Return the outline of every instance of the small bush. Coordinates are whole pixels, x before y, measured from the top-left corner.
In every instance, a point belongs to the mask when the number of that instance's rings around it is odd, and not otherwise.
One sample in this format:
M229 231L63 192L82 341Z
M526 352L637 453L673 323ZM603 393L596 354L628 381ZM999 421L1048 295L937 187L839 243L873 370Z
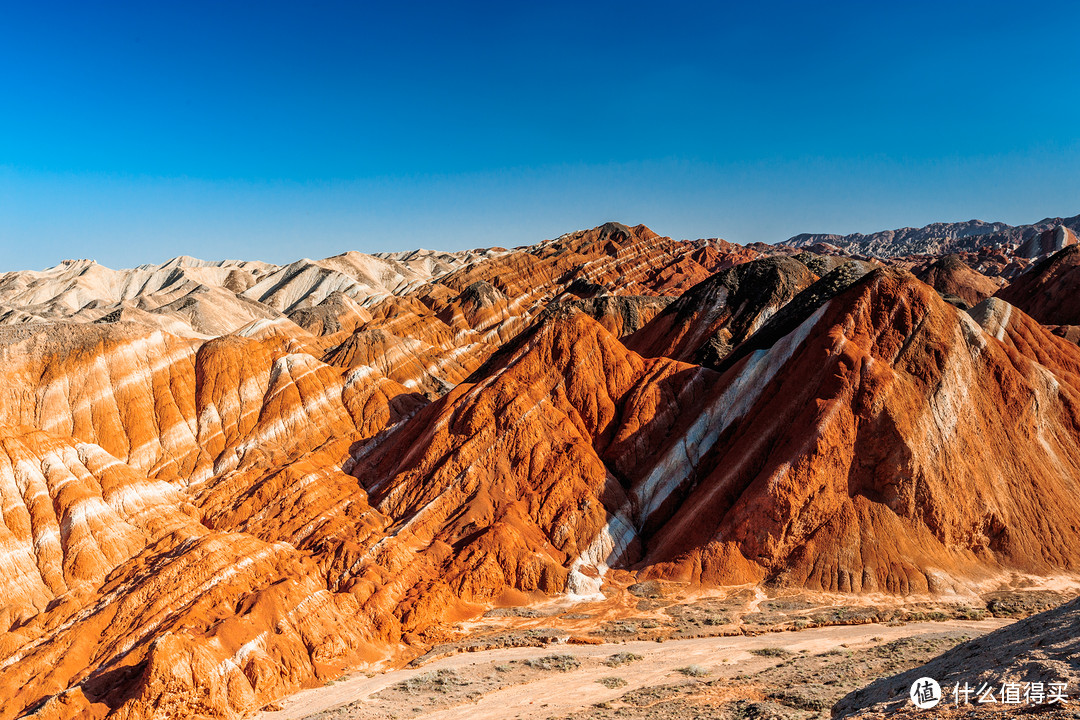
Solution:
M610 667L616 667L634 662L642 659L642 656L631 652L622 652L609 656L604 664Z
M793 653L783 648L775 647L764 647L766 648L753 649L749 651L752 654L763 657L772 657L776 658L789 656Z
M598 683L609 689L615 689L624 687L628 684L626 680L620 677L605 677L597 680Z
M663 596L663 592L659 583L654 580L650 580L630 585L627 589L630 593L638 597L647 598L659 598Z
M560 654L525 660L524 662L527 666L535 669L548 670L557 670L561 672L566 672L580 666L580 661L572 655L566 654Z
M677 669L679 672L689 677L703 677L709 675L709 670L699 665L696 664Z
M411 693L423 691L447 692L451 687L468 685L468 682L458 677L457 672L451 669L442 669L435 672L431 672L416 676L395 684L393 688L402 692Z
M639 630L636 622L624 621L622 622L612 622L604 623L601 630L609 634L624 635L634 634Z

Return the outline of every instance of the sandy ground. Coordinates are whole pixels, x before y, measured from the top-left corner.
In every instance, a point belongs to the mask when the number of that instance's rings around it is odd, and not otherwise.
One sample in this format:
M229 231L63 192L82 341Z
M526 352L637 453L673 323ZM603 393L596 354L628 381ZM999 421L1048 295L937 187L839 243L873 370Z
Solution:
M678 702L691 701L695 684L703 686L698 694L713 703L730 688L740 698L763 698L775 691L776 678L797 676L776 674L776 669L800 661L803 673L809 680L838 659L856 658L873 650L879 658L899 654L888 644L905 639L926 638L925 653L934 652L1006 625L1011 620L996 618L980 620L952 620L883 625L878 623L823 627L750 636L704 637L653 642L637 640L615 643L506 648L463 653L432 660L420 667L397 670L369 677L358 675L302 692L281 701L282 710L256 714L259 720L346 718L367 720L416 717L425 720L498 720L600 715L614 704L631 702L636 710L649 705L640 696L666 697L659 690L676 686L685 697ZM609 659L617 653L630 653L641 658L620 664ZM914 652L909 663L916 666L922 658ZM679 715L660 712L663 717Z

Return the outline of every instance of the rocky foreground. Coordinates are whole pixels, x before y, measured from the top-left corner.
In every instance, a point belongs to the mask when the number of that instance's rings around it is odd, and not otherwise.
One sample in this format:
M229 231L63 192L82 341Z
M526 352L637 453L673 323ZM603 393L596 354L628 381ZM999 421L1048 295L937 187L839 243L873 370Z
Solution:
M848 257L835 246L745 248L718 240L680 241L611 223L525 248L367 256L356 253L287 265L179 260L117 272L86 261L0 276L0 718L241 718L305 687L429 652L451 626L490 611L554 598L600 601L614 589L650 579L686 586L765 586L889 599L970 598L1006 584L1076 576L1080 561L1080 348L1070 340L1075 235L1049 227L1043 255L1021 256L1018 243L963 248L959 256Z
M1038 614L986 635L959 645L926 663L908 671L881 679L843 698L833 709L834 717L871 717L903 711L914 712L907 693L914 682L923 677L932 677L945 689L940 711L953 713L1010 710L1016 713L1038 711L1048 715L1055 712L1069 717L1080 699L1076 696L1080 688L1080 600L1075 600L1058 608ZM1025 702L1023 693L1033 682L1041 688L1041 703ZM1004 702L1009 698L1002 694L1006 684L1014 684L1022 688L1015 702ZM956 688L971 687L971 693L960 694ZM978 694L981 688L991 688L991 694Z

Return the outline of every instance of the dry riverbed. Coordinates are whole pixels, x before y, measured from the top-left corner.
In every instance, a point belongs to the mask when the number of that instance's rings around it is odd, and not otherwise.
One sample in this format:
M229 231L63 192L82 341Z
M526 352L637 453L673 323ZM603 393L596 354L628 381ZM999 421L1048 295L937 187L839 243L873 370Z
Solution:
M1076 596L1076 584L1031 586L1018 579L995 589L942 600L859 597L763 589L755 587L703 591L672 583L606 584L604 599L594 602L550 601L527 606L495 609L472 621L436 627L410 640L412 648L382 672L356 673L298 693L257 713L258 720L497 720L565 718L573 720L731 718L828 719L832 705L844 695L875 680L919 665L961 642Z
M959 642L1008 624L1006 619L952 620L888 626L875 624L836 626L744 636L694 638L661 642L637 641L591 645L504 648L446 656L424 665L368 677L360 675L296 694L282 704L283 710L258 714L259 720L325 720L381 720L412 718L427 720L483 720L569 718L797 718L828 717L832 704L846 693L878 677L918 665Z

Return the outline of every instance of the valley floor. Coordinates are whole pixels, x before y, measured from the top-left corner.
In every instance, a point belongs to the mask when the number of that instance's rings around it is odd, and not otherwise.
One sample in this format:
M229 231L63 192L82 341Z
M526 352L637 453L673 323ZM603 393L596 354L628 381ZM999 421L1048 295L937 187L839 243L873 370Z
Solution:
M680 639L502 648L444 656L422 665L370 676L358 675L296 694L280 704L280 710L258 713L259 720L390 719L456 720L650 718L726 718L730 717L827 718L832 705L843 695L881 676L916 666L961 641L1009 624L1008 619L991 619L831 626L760 634Z

